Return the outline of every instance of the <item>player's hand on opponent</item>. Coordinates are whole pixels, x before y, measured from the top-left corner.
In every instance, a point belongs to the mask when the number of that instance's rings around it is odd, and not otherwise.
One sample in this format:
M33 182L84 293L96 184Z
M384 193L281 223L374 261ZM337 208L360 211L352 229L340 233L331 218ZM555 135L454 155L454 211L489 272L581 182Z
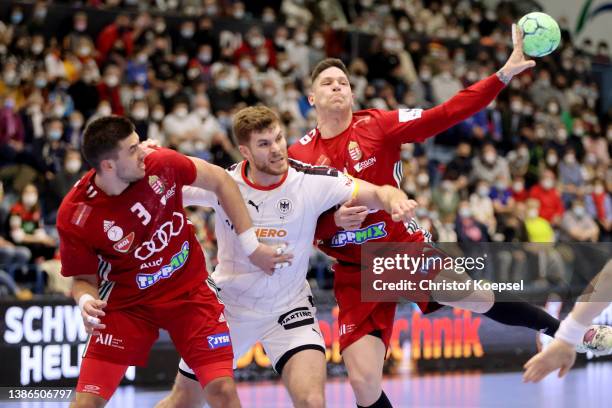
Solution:
M334 220L336 225L346 230L355 230L360 228L362 223L369 213L367 206L352 206L354 200L352 199L343 204L334 214Z
M151 153L155 151L156 149L160 147L159 142L151 139L147 139L140 143L140 148L144 151L145 155L146 156Z
M554 339L545 349L534 356L524 365L525 371L523 378L523 382L538 382L553 371L560 369L558 376L560 378L567 374L570 368L574 365L576 357L576 349L568 343L558 339Z
M103 330L107 327L101 322L100 318L106 315L103 309L107 306L107 302L99 299L90 299L84 303L81 312L85 328L87 333L93 335L99 335L99 330Z
M532 60L527 60L523 51L523 36L521 28L517 25L513 23L512 28L512 34L513 50L509 58L503 67L498 71L506 77L508 81L514 76L522 72L527 69L534 67L537 64Z
M291 265L291 261L293 258L293 254L286 252L286 245L281 245L271 246L260 243L256 250L249 256L251 263L263 270L266 274L271 275L277 270Z
M415 217L415 210L418 206L418 203L414 200L409 199L405 198L399 198L392 201L391 204L391 211L390 213L393 221L397 222L401 221L404 222L408 222Z

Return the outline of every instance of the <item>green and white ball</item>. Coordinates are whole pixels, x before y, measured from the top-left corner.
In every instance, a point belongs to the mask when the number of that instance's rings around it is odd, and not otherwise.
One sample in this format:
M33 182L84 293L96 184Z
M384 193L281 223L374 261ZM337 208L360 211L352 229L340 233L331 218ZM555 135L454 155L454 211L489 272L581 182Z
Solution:
M523 50L525 54L534 57L541 57L550 54L559 46L561 37L560 29L556 21L550 16L544 13L538 12L532 12L522 17L518 23L523 32Z

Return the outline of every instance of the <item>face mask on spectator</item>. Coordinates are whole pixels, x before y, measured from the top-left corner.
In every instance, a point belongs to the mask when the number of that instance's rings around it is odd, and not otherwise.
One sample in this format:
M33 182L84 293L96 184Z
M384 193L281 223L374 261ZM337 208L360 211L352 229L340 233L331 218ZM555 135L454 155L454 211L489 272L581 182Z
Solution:
M148 114L148 112L146 108L137 108L133 110L132 115L134 119L139 120L143 120L147 118Z
M582 205L578 205L573 208L574 215L575 214L578 218L582 218L585 214L585 209Z
M280 71L284 73L286 73L291 70L292 66L290 62L285 60L286 61L281 61L278 66Z
M183 67L187 64L188 60L188 57L184 55L180 55L182 56L178 56L175 60L176 65L179 67Z
M19 82L16 71L6 71L4 75L4 80L7 85L11 86L15 86Z
M23 14L19 12L18 12L11 14L11 20L12 24L16 24L14 25L20 24L23 19Z
M62 136L62 132L61 131L57 129L53 129L48 132L49 139L52 141L56 141L60 140Z
M63 117L63 116L65 112L65 107L62 105L55 105L53 109L53 115L56 117Z
M539 215L539 210L536 208L531 208L527 210L526 217L529 219L533 219L538 217Z
M581 127L581 126L577 126L573 128L573 132L576 136L580 137L584 135L584 128Z
M218 13L218 9L216 5L210 5L206 7L206 14L210 16L213 16L217 14Z
M243 78L239 80L239 85L240 89L245 90L246 90L250 87L250 83L248 79L245 79Z
M153 120L158 122L162 120L164 117L164 112L160 110L155 110L152 114L152 116Z
M187 116L188 112L187 108L183 107L178 107L180 108L175 109L174 113L180 118L183 118Z
M162 22L158 23L156 23L154 27L155 32L159 34L164 32L166 28L166 25Z
M117 76L113 75L110 75L105 77L105 83L109 88L113 88L117 86L119 83L119 79Z
M496 154L493 152L488 152L483 155L483 158L486 163L490 165L494 163L496 158Z
M549 178L546 178L541 181L541 183L542 187L546 190L549 190L553 188L554 186L554 180L553 180Z
M594 187L593 192L598 195L603 193L604 192L604 188L603 184L596 184Z
M34 11L34 17L39 20L44 20L46 17L47 13L47 9L45 8L39 8Z
M296 35L295 39L297 43L302 44L306 43L307 39L307 34L303 32L301 32Z
M565 163L570 164L570 165L576 163L576 158L574 154L566 154L564 157L564 159Z
M245 13L244 10L240 9L236 10L235 10L233 14L234 18L238 19L242 19L243 18Z
M264 54L261 54L256 57L256 63L261 67L263 67L267 65L269 60L268 56Z
M526 157L529 156L529 151L527 147L523 146L518 149L518 155L522 157Z
M71 159L66 162L65 168L68 173L73 174L77 173L80 169L82 164L80 160L76 159Z
M489 187L485 186L480 186L479 188L478 186L477 193L478 195L483 198L488 197L489 193Z
M529 116L533 114L533 107L529 105L525 105L522 112L524 115Z
M83 32L85 31L87 27L87 23L83 21L78 21L80 22L76 22L74 26L74 29L79 32Z
M190 28L185 28L181 29L181 36L184 38L192 38L194 34L194 30Z
M449 180L446 180L441 183L441 188L446 192L451 192L454 190L454 186L453 182Z
M421 173L417 175L416 181L420 186L424 186L428 185L429 181L429 176L425 173Z
M608 127L607 133L607 137L608 141L612 142L612 127L610 127L609 129Z
M555 103L552 103L548 105L548 110L550 114L554 115L558 114L559 110L559 106Z
M33 207L38 201L38 195L35 193L25 193L22 198L22 200L23 204L27 207Z
M98 113L102 116L107 116L111 115L112 111L110 106L108 105L104 105L100 107L99 106Z
M564 128L562 128L557 131L556 138L558 142L563 143L567 140L567 130Z
M211 54L208 52L202 52L198 54L198 58L202 63L207 64L211 61Z
M322 49L324 46L325 42L323 38L321 37L315 37L313 40L313 47L317 49Z
M461 207L458 212L459 212L460 217L464 218L468 218L471 217L472 213L471 209L468 207Z
M36 78L34 83L37 88L42 88L46 87L47 83L47 80L44 78L38 77L40 78Z
M70 121L70 127L74 129L79 129L82 127L83 123L84 122L80 119L74 119Z
M264 40L262 36L257 35L255 36L254 36L249 39L248 40L249 45L253 48L258 48L264 44Z
M11 98L7 98L4 104L5 108L7 108L11 110L13 109L15 105L15 101Z
M423 81L429 81L431 78L431 72L428 70L422 70L419 75Z
M513 185L513 189L515 192L519 192L523 191L524 187L524 186L523 182L519 181L515 181Z
M503 181L497 181L495 184L496 189L500 191L505 191L507 187L505 182Z
M415 212L416 217L421 219L426 218L428 217L429 213L427 209L420 207L418 207Z
M551 167L556 165L558 161L558 159L557 155L553 154L548 154L546 158L546 163Z
M262 21L266 23L271 23L275 21L275 16L273 13L267 12L262 15Z
M196 110L196 111L200 118L204 119L208 117L210 113L209 109L205 107L201 107Z
M32 52L37 55L41 53L42 52L44 48L44 44L42 43L37 43L39 42L32 44L31 49Z
M253 66L253 65L250 59L245 59L247 58L243 59L242 59L239 64L240 68L244 70L248 70L252 68Z

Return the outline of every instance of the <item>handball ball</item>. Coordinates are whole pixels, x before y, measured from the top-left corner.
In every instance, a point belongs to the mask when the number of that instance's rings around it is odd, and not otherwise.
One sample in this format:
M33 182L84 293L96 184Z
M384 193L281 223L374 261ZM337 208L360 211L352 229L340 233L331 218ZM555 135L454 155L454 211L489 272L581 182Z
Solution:
M519 20L518 24L523 32L523 50L525 54L534 57L542 57L551 53L559 46L561 37L560 29L556 21L550 16L544 13L538 12L532 12L524 16Z

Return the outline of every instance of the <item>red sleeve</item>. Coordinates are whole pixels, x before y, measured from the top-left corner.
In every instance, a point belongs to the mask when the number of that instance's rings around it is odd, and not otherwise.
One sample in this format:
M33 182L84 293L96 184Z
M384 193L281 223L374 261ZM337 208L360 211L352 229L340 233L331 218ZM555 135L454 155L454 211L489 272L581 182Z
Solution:
M98 259L94 251L83 238L79 237L74 229L79 227L63 227L58 224L58 231L60 240L60 244L59 248L61 264L61 274L66 277L78 275L97 275Z
M330 239L335 235L339 228L335 223L334 216L336 209L332 208L333 209L328 210L319 216L315 233L315 240L326 240Z
M173 150L164 148L161 148L147 156L145 160L149 160L151 165L172 170L174 174L174 178L181 187L184 185L190 185L195 182L197 174L196 166L188 157Z
M419 109L402 109L394 111L373 111L374 116L378 119L379 126L385 135L385 139L390 138L399 144L414 142L420 142L441 132L470 117L483 109L493 100L504 87L504 83L494 74L461 91L447 101L433 108L425 110Z

